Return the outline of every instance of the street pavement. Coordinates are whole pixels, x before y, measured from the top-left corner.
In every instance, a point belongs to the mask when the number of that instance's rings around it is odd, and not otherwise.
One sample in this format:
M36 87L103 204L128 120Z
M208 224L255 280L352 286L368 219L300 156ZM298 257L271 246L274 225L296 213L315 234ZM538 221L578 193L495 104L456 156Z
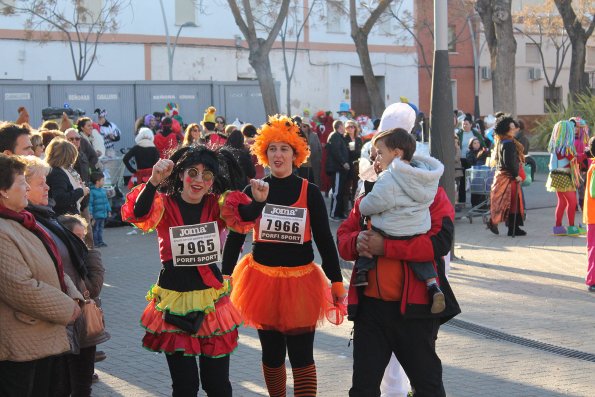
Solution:
M526 237L507 238L504 225L500 226L500 236L488 232L478 217L471 224L464 213L457 214L454 258L451 265L450 280L463 312L456 321L441 327L437 343L438 353L442 360L444 382L448 397L485 396L553 397L568 396L595 396L595 294L587 292L584 280L586 270L585 237L555 237L551 235L555 195L544 190L545 176L539 173L533 185L526 189L527 205ZM106 229L104 237L109 247L101 248L107 273L102 295L107 327L113 338L98 348L107 352L107 360L95 365L101 381L94 385L93 396L171 396L170 378L164 356L144 350L140 345L143 332L139 326L139 317L146 303L145 294L150 285L155 282L160 267L155 234L128 234L132 227ZM317 331L315 345L319 396L347 396L351 380L352 348L349 344L351 324L346 321L340 326L325 325ZM259 340L254 330L242 328L240 332L240 346L231 358L231 377L235 396L264 396L266 392L261 372ZM514 337L559 347L581 352L586 359L571 358L510 341ZM288 396L293 394L290 367L288 363ZM349 263L343 263L345 277L349 276ZM339 223L331 222L335 231Z

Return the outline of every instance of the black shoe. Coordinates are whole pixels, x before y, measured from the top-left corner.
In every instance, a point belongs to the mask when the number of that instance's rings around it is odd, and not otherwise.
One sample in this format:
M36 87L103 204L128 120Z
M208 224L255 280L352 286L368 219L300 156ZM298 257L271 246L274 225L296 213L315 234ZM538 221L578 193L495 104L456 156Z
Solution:
M499 235L499 233L498 226L493 224L490 218L487 223L487 229L488 229L493 233L497 235Z
M443 293L437 284L433 282L428 288L428 292L432 301L431 312L433 314L440 313L445 310L445 297Z
M355 277L353 285L357 287L358 286L367 286L368 284L367 272L362 272L357 272Z
M591 292L595 292L595 285L592 285L588 287L588 291Z
M517 227L515 231L514 232L514 236L526 236L527 234L527 232ZM509 228L507 235L509 236L513 236L513 229L511 228Z
M95 359L94 361L95 363L100 362L106 359L106 353L103 351L96 351L95 355Z

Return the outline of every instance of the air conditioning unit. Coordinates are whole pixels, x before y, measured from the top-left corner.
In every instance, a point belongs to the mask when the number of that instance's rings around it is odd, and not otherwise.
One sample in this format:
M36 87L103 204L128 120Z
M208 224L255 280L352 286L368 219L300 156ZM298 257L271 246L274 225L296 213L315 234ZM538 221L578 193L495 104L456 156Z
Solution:
M491 68L487 66L482 66L481 69L481 78L484 80L491 80L492 76Z
M530 68L529 69L529 80L539 80L542 78L541 69L542 68L532 67Z

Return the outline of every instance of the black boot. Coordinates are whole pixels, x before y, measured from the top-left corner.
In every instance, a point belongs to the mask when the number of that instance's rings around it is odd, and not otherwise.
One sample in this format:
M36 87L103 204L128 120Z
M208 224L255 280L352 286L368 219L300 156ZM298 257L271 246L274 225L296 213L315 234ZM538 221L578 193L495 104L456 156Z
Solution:
M527 233L519 227L519 223L520 219L518 214L511 214L509 215L508 224L508 231L507 235L510 236L526 236Z
M499 233L498 226L492 223L491 219L489 219L487 223L487 229L488 229L493 233L497 235L499 235Z

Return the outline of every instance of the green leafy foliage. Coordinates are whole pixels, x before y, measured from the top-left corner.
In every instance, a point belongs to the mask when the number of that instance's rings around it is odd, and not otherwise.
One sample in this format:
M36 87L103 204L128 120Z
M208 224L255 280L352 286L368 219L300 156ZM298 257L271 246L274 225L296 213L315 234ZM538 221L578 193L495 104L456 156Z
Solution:
M569 101L568 106L547 106L548 111L543 118L538 121L534 130L534 134L532 138L531 147L537 150L546 150L553 126L560 120L566 120L572 117L578 116L585 120L590 129L593 129L595 121L595 96L588 94L579 94L575 101Z

